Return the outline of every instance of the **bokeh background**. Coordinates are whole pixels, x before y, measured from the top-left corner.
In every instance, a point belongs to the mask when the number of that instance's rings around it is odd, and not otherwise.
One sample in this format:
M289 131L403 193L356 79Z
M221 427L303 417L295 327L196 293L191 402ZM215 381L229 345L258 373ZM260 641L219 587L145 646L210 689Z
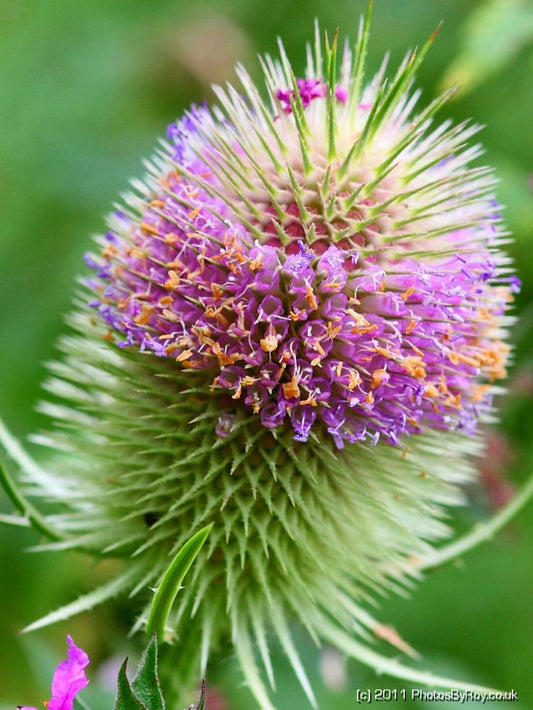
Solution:
M354 38L365 0L205 0L196 3L173 0L0 0L0 415L21 439L43 424L34 408L40 396L40 384L74 292L75 275L83 271L82 253L90 247L90 234L103 230L103 216L131 176L142 174L141 157L150 155L158 135L191 103L211 98L210 83L233 79L233 63L243 60L258 79L257 52L276 52L276 37L281 34L296 68L303 69L305 41L311 38L315 16L326 30ZM495 166L501 179L499 194L516 241L510 247L524 285L516 306L521 318L513 333L516 356L507 395L501 399L502 424L488 432L487 454L480 464L480 483L471 490L472 505L459 516L458 527L464 529L502 504L533 470L533 33L533 2L526 0L376 0L369 58L369 69L376 69L385 51L390 51L393 68L408 48L422 43L442 18L444 26L418 78L427 102L447 84L459 81L461 90L440 116L460 120L469 116L484 125L485 161ZM433 670L519 693L521 708L533 708L533 510L533 505L496 540L467 556L463 564L432 572L409 599L383 599L378 614L423 654L425 664ZM12 709L17 703L39 705L48 698L51 670L64 655L67 632L92 655L91 685L84 694L95 710L112 707L112 686L117 660L129 653L135 662L136 646L125 635L133 610L119 602L32 635L18 636L19 628L92 587L107 570L82 556L28 552L40 540L30 530L1 528L0 537L0 710ZM321 654L302 636L300 643L322 710L350 709L356 687L410 688L329 653ZM209 670L210 710L249 710L254 705L230 657L222 658ZM282 654L277 652L278 681L277 704L280 710L307 706ZM11 510L0 491L0 511Z

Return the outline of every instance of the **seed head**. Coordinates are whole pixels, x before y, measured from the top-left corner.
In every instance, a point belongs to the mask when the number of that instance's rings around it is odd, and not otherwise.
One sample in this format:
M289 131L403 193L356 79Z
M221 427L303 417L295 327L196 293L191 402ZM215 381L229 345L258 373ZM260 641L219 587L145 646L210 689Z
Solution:
M401 587L417 574L414 560L447 534L443 508L463 501L458 485L471 476L477 422L488 415L495 382L505 375L507 307L518 284L500 247L505 235L490 169L472 165L480 146L468 147L477 126L431 123L445 96L416 111L419 93L410 91L414 73L427 48L408 56L387 84L384 68L364 87L363 68L368 29L364 22L354 51L346 49L337 72L336 45L318 39L309 54L305 80L295 77L281 46L281 61L265 58L266 100L240 66L241 88L216 89L219 105L194 107L170 128L145 177L109 218L109 229L87 262L96 273L84 282L93 296L82 295L70 322L76 333L63 340L64 359L54 365L49 390L62 401L44 406L59 426L40 440L61 451L51 475L36 483L63 501L67 511L55 520L71 536L61 544L125 556L130 562L117 584L135 593L156 584L170 557L197 528L215 522L209 544L182 595L176 618L183 630L194 628L198 647L182 652L180 664L199 674L216 642L231 637L246 678L262 708L272 708L251 650L255 641L271 683L273 679L266 639L270 629L278 636L311 701L314 697L289 634L287 618L296 615L313 635L371 663L352 636L354 628L379 628L358 605L363 593ZM389 640L405 649L405 643L389 633Z

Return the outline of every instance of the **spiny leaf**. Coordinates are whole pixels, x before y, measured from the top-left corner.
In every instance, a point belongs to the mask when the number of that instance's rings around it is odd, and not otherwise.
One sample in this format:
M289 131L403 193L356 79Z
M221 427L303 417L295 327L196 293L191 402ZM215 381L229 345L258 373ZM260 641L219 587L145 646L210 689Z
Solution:
M118 677L118 690L114 708L114 710L151 710L153 709L139 701L135 696L126 675L127 660L126 658L120 669Z
M164 710L165 704L160 685L158 674L158 662L157 641L154 634L144 652L133 683L133 689L137 698L150 710Z
M33 623L24 628L21 632L25 633L39 629L57 622L68 619L75 615L88 610L105 601L123 592L128 591L141 572L141 564L129 567L128 571L85 595L83 595L73 602L62 607L50 613Z
M163 639L165 631L165 625L172 606L181 586L182 581L204 544L212 528L212 524L203 528L190 538L175 556L164 574L153 599L147 623L147 632L150 636L155 633L158 639Z

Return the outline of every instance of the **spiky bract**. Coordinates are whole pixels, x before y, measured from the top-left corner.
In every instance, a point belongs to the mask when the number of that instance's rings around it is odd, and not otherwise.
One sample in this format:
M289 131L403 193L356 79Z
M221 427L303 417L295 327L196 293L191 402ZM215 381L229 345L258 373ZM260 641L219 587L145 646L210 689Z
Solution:
M269 671L266 639L273 622L279 635L291 616L299 617L315 638L323 637L322 618L347 632L370 623L358 604L371 591L405 587L417 573L411 559L426 554L430 544L447 535L442 506L458 504L463 499L456 485L472 473L464 455L475 453L476 440L450 433L444 443L439 434L415 436L407 448L360 445L339 451L318 441L296 443L288 433L276 438L245 410L236 413L231 432L223 438L212 435L220 416L220 402L208 392L199 375L176 374L173 362L103 344L104 331L93 314L78 314L69 319L77 334L62 339L65 360L51 364L55 377L47 383L52 392L73 404L43 404L43 409L60 425L51 437L34 437L38 442L63 452L50 462L51 480L40 484L70 511L54 517L54 525L72 537L54 548L78 547L139 560L139 578L129 586L136 594L157 583L169 560L193 532L209 522L215 523L205 552L188 579L174 623L185 638L178 643L181 660L195 679L213 644L233 637L238 652L257 640ZM248 678L253 686L253 657L243 661ZM176 669L177 683L183 684L184 668Z
M66 510L53 522L68 538L60 544L125 557L135 573L118 584L139 592L156 583L172 555L200 526L215 523L209 541L182 596L176 616L185 637L191 622L197 631L179 661L199 671L217 641L231 638L247 679L262 708L272 708L251 650L256 643L270 680L272 675L267 645L269 629L277 635L311 700L313 695L288 631L288 617L297 616L316 639L327 639L353 655L404 677L432 680L366 653L352 636L375 624L358 604L370 593L405 586L416 573L415 559L448 533L443 510L462 501L458 485L470 478L476 420L488 412L495 379L502 376L507 347L503 342L506 304L515 285L499 247L504 235L493 194L492 171L470 166L480 149L463 147L477 129L466 125L430 127L443 96L413 116L417 95L407 93L422 53L410 55L387 85L381 73L363 90L363 66L368 30L364 24L354 54L346 50L338 76L335 45L316 43L310 55L306 80L296 80L282 50L282 63L264 62L269 100L265 103L243 69L238 69L244 92L218 90L220 108L194 110L174 126L144 181L111 218L102 253L88 259L99 274L87 282L94 295L91 312L84 295L70 321L75 333L63 340L64 359L54 365L48 388L60 400L44 408L59 426L39 441L60 450L49 475L39 477L37 491L63 501Z

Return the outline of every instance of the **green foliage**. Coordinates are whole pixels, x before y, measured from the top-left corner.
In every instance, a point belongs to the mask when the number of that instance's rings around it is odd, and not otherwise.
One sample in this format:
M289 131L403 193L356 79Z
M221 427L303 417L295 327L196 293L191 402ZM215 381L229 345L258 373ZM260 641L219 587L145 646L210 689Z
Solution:
M533 46L533 13L530 0L488 0L477 5L472 11L463 27L461 50L444 75L443 85L448 86L457 83L461 92L471 92L480 84L496 75L507 67L524 48Z
M144 653L135 678L133 682L133 690L140 701L150 710L164 710L165 705L159 681L157 669L157 638L153 635Z
M157 638L154 634L145 650L132 684L126 676L127 658L121 666L118 677L118 690L114 710L165 710L165 703L159 679L158 664L158 647ZM189 706L189 710L205 710L206 694L205 683L202 683L201 695L198 704L194 706Z
M118 691L114 710L149 710L148 706L142 703L136 696L133 691L126 675L127 659L126 659L121 667L118 677Z
M119 670L118 683L118 692L115 706L115 710L165 710L165 704L159 681L157 659L157 641L154 635L145 650L132 685L126 675L127 658Z

